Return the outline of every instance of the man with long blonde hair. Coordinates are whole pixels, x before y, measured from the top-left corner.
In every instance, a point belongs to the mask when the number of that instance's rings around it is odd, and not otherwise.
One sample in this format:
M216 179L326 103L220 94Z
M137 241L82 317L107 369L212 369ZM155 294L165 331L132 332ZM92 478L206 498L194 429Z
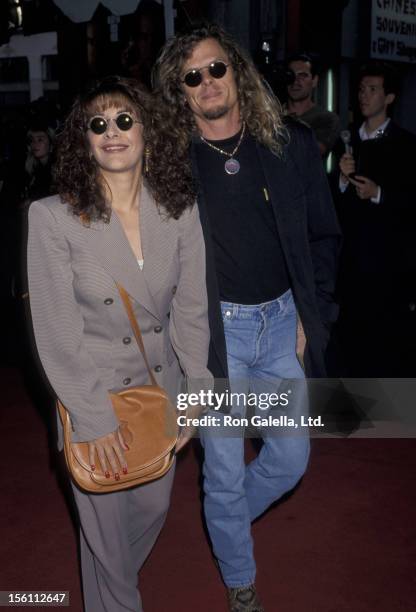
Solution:
M265 85L249 57L224 30L214 24L205 24L168 40L155 64L154 87L169 105L174 119L175 140L180 154L189 147L193 172L198 188L198 201L206 245L211 342L209 368L218 379L229 378L231 391L243 392L282 391L284 379L297 382L304 380L303 359L308 376L325 376L324 354L330 326L337 314L333 293L340 236L318 148L308 128L300 125L284 125L279 104ZM224 414L219 428L200 429L205 453L204 470L205 514L213 547L228 593L230 612L260 612L264 611L254 586L256 569L250 523L298 482L307 467L310 441L306 432L295 436L289 428L277 435L273 427L261 426L262 447L256 459L245 467L243 434L247 408L233 405L228 408L241 425L227 434ZM299 416L305 409L304 384L293 385L300 390L287 412ZM264 411L264 417L285 412L281 404L276 412Z

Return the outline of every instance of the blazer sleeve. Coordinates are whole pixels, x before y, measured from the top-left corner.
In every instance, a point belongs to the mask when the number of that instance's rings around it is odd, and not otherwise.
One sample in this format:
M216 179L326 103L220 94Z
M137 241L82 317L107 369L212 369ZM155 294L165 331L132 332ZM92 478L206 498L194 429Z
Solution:
M196 392L212 387L213 377L207 367L210 336L208 318L208 301L206 283L206 270L205 245L197 206L195 204L191 209L184 212L180 220L181 226L179 241L179 258L180 266L179 279L174 297L172 301L170 315L170 338L182 369L186 377L188 393Z
M29 209L29 218L27 259L29 294L35 341L40 360L47 377L56 395L70 413L73 429L73 441L77 442L95 439L116 430L118 425L108 392L100 380L99 372L83 341L83 318L73 290L70 247L56 217L50 207L36 201Z
M303 158L302 171L304 175L308 208L307 209L307 217L309 244L314 272L316 297L322 323L328 327L338 318L338 307L334 300L335 288L338 270L338 263L341 244L341 233L327 178L315 139L311 131L302 131L302 132L299 147Z

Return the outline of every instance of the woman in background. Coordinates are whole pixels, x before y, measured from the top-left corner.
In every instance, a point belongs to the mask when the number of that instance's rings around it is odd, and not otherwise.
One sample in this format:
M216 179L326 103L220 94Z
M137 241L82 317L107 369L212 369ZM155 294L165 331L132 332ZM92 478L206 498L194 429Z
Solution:
M28 131L27 135L28 145L28 151L25 163L25 170L26 178L23 199L25 202L30 201L51 195L53 146L55 138L55 133L51 128L40 125L33 125Z

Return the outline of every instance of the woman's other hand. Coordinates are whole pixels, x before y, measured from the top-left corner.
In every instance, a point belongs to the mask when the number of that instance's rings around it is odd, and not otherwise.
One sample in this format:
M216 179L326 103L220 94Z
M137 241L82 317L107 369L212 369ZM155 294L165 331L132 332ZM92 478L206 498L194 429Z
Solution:
M297 320L296 347L296 354L299 361L304 370L304 358L306 343L307 342L303 326L299 317Z
M95 457L97 456L100 467L107 478L114 477L116 481L120 479L120 470L123 474L127 474L127 463L125 458L124 451L129 449L123 438L121 431L119 429L113 432L89 442L89 459L92 471L96 469Z
M175 451L177 453L190 441L197 431L197 426L190 424L182 427L176 444ZM186 418L193 419L199 419L203 411L203 407L198 405L199 406L188 406L186 413Z

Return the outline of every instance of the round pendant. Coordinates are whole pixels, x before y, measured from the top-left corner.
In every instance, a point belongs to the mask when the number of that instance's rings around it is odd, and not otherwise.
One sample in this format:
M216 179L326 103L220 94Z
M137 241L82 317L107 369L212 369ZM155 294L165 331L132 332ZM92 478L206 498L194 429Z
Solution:
M229 158L225 163L224 167L227 174L233 175L239 172L240 168L240 164L236 159L232 158Z

